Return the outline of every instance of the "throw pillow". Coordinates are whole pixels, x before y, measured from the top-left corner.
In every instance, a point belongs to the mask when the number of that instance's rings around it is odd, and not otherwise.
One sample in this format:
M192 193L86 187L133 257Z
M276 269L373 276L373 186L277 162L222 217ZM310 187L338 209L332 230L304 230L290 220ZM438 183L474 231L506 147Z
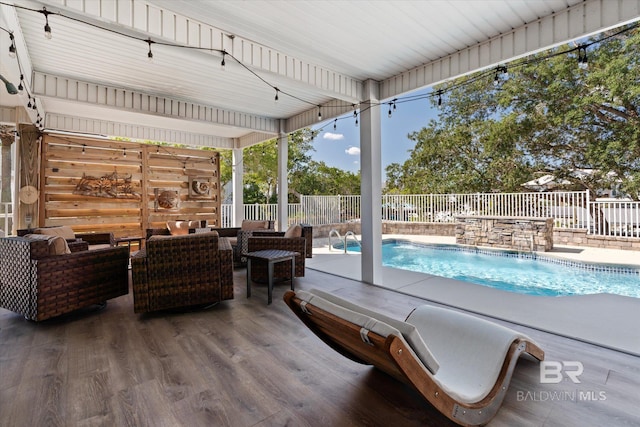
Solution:
M302 235L302 227L298 224L294 224L289 227L286 231L284 235L285 238L294 238L301 237Z
M199 225L199 222L193 221L198 224L193 226L191 221L167 221L167 227L171 235L184 235L189 234L189 228L194 228Z
M28 234L23 237L33 240L44 240L48 242L49 255L55 255L70 254L71 252L67 243L66 239L61 236L50 235L44 234Z
M267 229L268 227L268 221L245 220L244 220L243 221L241 227L241 229L246 231L255 230Z
M34 230L34 234L39 234L53 236L60 236L64 239L71 240L75 240L75 234L71 227L67 226L61 226L57 227L48 227L38 228Z

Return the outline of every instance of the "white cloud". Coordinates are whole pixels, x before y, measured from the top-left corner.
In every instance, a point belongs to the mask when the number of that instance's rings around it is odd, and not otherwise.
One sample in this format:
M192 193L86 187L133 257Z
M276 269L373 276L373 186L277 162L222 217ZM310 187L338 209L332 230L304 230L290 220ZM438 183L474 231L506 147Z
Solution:
M340 140L344 139L344 135L342 134L337 133L325 132L323 135L323 139L336 140Z
M347 154L356 156L360 154L360 149L361 148L352 146L345 150L345 151Z

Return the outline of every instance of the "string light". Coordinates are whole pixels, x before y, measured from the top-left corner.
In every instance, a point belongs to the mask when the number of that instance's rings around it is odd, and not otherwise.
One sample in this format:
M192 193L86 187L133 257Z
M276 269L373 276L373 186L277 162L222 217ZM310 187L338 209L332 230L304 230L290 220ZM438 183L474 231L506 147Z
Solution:
M507 75L508 75L507 68L506 66L497 66L495 72L494 80L493 82L494 86L498 86L501 80L500 78L500 74Z
M22 73L20 76L20 82L18 86L18 89L21 93L24 89L23 83L24 77L24 76Z
M83 144L82 149L82 155L85 155L85 150L86 144Z
M11 45L10 43L9 50L9 56L12 58L16 58L16 50L15 39L12 31L9 34Z
M566 52L555 51L547 55L521 61L514 62L510 67L520 67L531 63L540 62L556 56L578 51L578 62L581 69L588 68L587 48L592 45L615 37L638 27L639 23L634 23L602 38L579 46ZM149 47L148 57L151 62L153 56L151 44L158 43L168 46L190 48L194 47L170 43L155 42L150 39L144 39L132 35L111 30L74 18L69 17L59 12L50 12L44 7L40 10L14 5L13 8L19 8L39 13L45 16L45 37L51 38L51 28L47 17L51 14L74 20L108 31L115 32L123 36L147 42ZM437 105L442 106L442 94L486 77L494 73L494 84L498 84L500 79L500 73L507 74L507 66L498 66L496 69L482 72L471 78L460 83L455 83L444 89L440 89L428 95L402 97L402 102L438 96ZM316 104L281 90L270 83L239 60L230 54L235 61L249 72L276 91L275 100L279 100L279 92L305 103L312 105ZM27 87L23 86L23 75L18 90L26 89L29 96L29 102L27 106L37 110L36 99L33 97L33 103ZM225 68L227 52L223 49L199 48L214 52L222 53L221 68ZM9 46L9 55L16 53L14 38L12 32L0 27L0 28L8 33L11 40L11 46ZM396 109L395 98L389 105L390 116ZM317 104L318 110L318 121L322 121L321 106ZM358 126L358 112L354 111L355 126Z
M148 38L149 39L145 40L148 44L148 52L147 56L149 61L153 61L153 55L151 47L151 45L155 42Z
M45 38L50 39L52 38L52 34L50 25L49 24L48 17L52 12L47 11L45 6L42 10L38 12L42 13L45 17L45 21L44 32Z
M223 71L226 69L226 63L225 58L226 52L224 49L222 52L222 58L220 66Z
M333 128L335 132L337 129L337 117L334 121Z
M588 67L588 62L586 46L580 46L578 49L578 64L581 69L587 69Z
M126 148L123 148L123 157L127 158L125 157L127 157Z

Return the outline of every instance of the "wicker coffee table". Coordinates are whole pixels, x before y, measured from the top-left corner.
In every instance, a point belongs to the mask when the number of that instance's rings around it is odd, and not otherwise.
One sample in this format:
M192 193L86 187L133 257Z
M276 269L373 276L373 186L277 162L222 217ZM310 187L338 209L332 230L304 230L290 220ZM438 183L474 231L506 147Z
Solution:
M295 257L300 255L300 253L291 251L270 249L268 250L262 250L241 254L247 258L247 298L251 297L251 265L253 260L259 260L267 262L268 266L268 304L272 304L273 277L274 263L289 261L291 264L291 290L294 290L295 264Z

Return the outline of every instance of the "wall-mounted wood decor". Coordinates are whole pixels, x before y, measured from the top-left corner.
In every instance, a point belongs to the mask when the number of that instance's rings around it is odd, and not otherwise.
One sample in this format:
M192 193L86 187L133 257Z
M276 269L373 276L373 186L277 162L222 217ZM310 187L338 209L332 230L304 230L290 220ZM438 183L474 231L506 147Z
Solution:
M216 186L217 184L212 176L189 176L189 199L213 199L215 194Z
M115 170L113 173L99 177L88 176L83 173L82 178L72 193L76 194L95 197L112 198L140 199L140 195L133 190L132 179L132 174L119 176Z
M180 204L180 189L168 189L154 188L154 211L171 210L179 210Z
M76 232L113 232L116 237L133 236L145 236L147 228L166 227L166 222L173 220L205 220L209 226L216 227L220 225L219 153L215 151L169 147L124 141L67 135L44 134L42 146L40 174L41 186L41 216L32 226L70 225ZM191 177L204 186L194 187L199 189L200 193L190 192ZM171 191L158 199L155 189ZM205 191L208 183L209 192Z

